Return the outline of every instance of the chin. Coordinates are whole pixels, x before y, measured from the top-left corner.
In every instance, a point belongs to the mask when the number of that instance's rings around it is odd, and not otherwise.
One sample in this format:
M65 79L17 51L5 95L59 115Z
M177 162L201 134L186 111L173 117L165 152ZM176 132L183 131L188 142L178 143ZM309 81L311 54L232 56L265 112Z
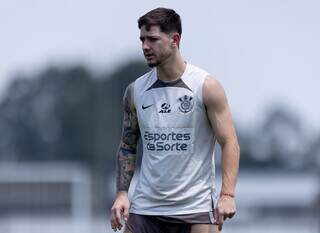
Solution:
M147 63L149 67L151 67L152 68L158 66L154 63Z
M148 66L152 68L157 66L161 63L159 62L148 62L148 64L147 62Z

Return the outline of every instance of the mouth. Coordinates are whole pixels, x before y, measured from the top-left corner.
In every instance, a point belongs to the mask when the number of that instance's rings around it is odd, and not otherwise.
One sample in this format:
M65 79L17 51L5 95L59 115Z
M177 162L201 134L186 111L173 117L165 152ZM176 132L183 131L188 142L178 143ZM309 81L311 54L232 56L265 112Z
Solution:
M146 59L150 59L155 56L152 54L144 54L144 55Z

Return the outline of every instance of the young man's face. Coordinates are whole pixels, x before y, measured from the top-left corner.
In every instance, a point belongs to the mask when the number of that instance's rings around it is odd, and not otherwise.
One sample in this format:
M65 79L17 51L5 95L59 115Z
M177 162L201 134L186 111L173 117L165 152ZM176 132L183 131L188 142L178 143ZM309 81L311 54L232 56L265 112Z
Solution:
M147 31L146 26L142 26L140 30L140 39L142 43L142 46L143 52L149 66L152 67L159 65L169 57L170 57L173 51L172 43L172 39L169 35L165 33L160 31L160 27L158 26L151 26Z

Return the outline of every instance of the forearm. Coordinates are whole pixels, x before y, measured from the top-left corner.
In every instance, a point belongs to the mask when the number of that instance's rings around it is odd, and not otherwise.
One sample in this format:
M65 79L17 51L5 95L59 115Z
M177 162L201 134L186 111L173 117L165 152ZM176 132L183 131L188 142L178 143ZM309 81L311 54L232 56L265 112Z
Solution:
M118 152L117 163L117 193L122 192L128 192L131 181L134 174L136 163L136 147L132 146L130 146L122 142L121 142L119 146Z
M234 195L237 179L239 167L240 151L240 150L239 146L237 142L229 142L222 146L221 145L222 153L221 171L222 173L222 182L221 193L224 193Z

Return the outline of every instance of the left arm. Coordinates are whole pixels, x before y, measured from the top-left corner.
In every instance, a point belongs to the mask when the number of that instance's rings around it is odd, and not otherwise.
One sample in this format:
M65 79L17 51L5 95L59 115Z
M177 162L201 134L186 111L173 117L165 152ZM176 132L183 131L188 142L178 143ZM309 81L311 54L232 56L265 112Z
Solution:
M207 77L203 86L203 100L207 110L208 117L222 151L222 184L220 196L215 209L215 214L216 222L221 230L224 219L228 217L232 218L236 211L236 206L234 196L239 166L240 150L231 114L226 96L223 88L217 80L211 77Z

